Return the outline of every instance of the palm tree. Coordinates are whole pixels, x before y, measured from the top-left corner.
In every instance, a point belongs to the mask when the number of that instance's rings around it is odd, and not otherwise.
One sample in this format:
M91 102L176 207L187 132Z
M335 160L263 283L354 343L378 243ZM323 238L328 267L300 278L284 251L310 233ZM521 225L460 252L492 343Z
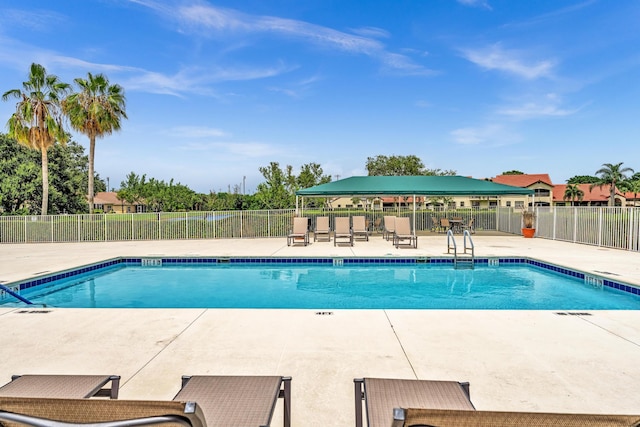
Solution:
M63 110L68 117L72 128L86 135L90 142L88 184L88 196L89 212L93 213L94 191L94 166L95 144L96 139L120 130L122 117L126 119L124 90L121 86L116 84L110 85L107 77L102 74L93 75L88 72L87 79L79 78L74 80L80 91L69 95L63 102Z
M582 201L584 196L584 192L575 184L568 184L566 187L563 197L564 200L570 200L573 207L574 203L574 200Z
M632 178L624 181L623 184L623 188L628 192L632 193L634 198L634 206L636 206L636 200L639 193L640 195L640 179L634 179L634 177L639 174L635 174Z
M597 187L601 188L606 185L610 186L609 206L615 206L615 199L616 185L621 182L627 179L626 172L634 173L633 169L629 168L622 168L623 161L617 164L612 164L606 163L601 166L604 166L595 173L599 176L599 182L597 183L591 184L590 189Z
M60 106L61 98L69 89L69 84L61 82L57 76L46 73L45 68L41 65L33 63L30 68L29 79L22 84L23 89L13 89L6 92L2 95L3 102L13 97L19 99L16 105L16 112L12 114L7 124L9 130L8 135L20 143L41 153L42 181L42 196L41 215L47 215L49 192L48 151L56 142L66 143L68 136L63 127L61 110Z

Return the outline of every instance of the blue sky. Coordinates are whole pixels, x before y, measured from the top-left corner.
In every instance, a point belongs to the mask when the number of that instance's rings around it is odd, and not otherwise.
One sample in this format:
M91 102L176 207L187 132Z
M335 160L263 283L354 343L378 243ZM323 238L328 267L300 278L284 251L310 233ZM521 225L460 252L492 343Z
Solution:
M318 162L333 179L366 174L366 158L379 155L417 155L428 168L454 170L461 175L486 178L514 169L529 173L549 173L555 184L577 175L592 175L604 163L619 163L640 171L640 3L636 0L519 1L509 0L271 0L20 0L0 2L0 92L20 87L34 61L67 82L90 73L102 73L125 88L128 117L121 131L97 142L96 171L116 188L129 172L179 182L199 192L225 191L244 182L249 194L263 180L258 168L275 160L296 170L305 163ZM14 101L0 103L0 119L4 124L14 110ZM86 137L77 134L73 139L88 147Z

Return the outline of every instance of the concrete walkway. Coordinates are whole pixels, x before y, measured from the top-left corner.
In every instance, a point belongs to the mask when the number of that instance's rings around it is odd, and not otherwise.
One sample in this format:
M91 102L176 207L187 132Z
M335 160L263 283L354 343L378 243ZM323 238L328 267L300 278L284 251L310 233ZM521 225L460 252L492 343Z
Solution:
M148 309L0 309L0 383L8 381L13 373L102 373L122 375L121 399L170 399L178 391L182 374L249 375L292 375L292 413L294 426L354 426L353 377L389 377L470 381L472 401L478 409L613 413L636 413L640 412L640 311L591 311L589 316L561 315L548 311L398 310L334 310L332 315L318 316L314 310ZM420 237L418 250L396 249L377 235L368 242L356 242L355 247L334 247L332 243L316 243L306 247L287 247L285 239L224 240L0 245L0 284L120 256L170 255L175 256L440 256L446 254L445 236ZM602 248L514 236L473 236L477 256L527 256L640 285L640 254ZM281 403L272 424L281 426Z

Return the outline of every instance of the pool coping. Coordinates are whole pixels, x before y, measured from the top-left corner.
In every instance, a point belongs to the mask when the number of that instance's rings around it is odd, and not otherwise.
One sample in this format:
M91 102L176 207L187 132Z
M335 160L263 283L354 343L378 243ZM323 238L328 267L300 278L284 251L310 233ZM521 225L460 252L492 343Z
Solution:
M11 291L19 296L22 291L51 282L114 266L123 265L157 267L164 265L190 265L247 264L251 265L260 264L296 264L329 265L337 266L370 264L379 265L443 264L455 264L457 258L451 257L426 256L404 257L374 257L352 256L338 257L334 256L314 257L216 256L201 256L197 257L175 256L144 256L140 257L132 256L122 256L64 270L59 272L49 273L28 279L2 284L0 288L0 305L6 299L11 298ZM603 276L574 269L529 257L490 256L474 258L474 263L497 267L501 264L520 264L533 266L582 280L596 288L607 287L634 295L640 295L640 287L623 281L615 281Z

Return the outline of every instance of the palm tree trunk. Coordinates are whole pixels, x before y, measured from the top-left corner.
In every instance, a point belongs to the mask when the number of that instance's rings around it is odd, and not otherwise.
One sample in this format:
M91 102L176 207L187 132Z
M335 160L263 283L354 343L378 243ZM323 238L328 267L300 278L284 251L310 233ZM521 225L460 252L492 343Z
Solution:
M48 209L49 185L48 162L48 153L46 148L42 146L41 151L41 156L42 178L42 196L41 215L47 215Z
M94 165L95 143L95 135L90 135L90 147L89 160L88 183L88 195L89 213L92 214L94 206Z

